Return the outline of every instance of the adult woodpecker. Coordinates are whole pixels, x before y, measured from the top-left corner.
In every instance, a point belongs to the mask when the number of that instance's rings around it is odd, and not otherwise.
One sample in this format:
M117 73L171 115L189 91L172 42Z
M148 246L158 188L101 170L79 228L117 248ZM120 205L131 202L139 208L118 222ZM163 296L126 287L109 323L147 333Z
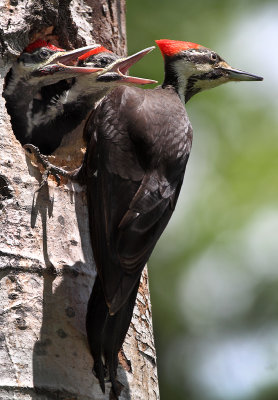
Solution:
M128 57L121 58L114 53L101 46L100 46L79 57L79 61L76 67L71 67L64 66L65 69L70 69L71 72L76 70L76 77L71 84L65 87L59 83L51 86L43 87L40 93L42 98L37 101L36 105L30 113L28 123L28 128L29 136L33 139L29 142L38 147L43 154L51 154L59 145L64 135L71 131L78 126L87 118L89 113L94 109L95 103L116 86L120 84L145 84L157 82L152 80L128 76L126 74L128 69L135 63L151 51L154 47L148 48ZM53 96L48 96L50 92Z
M86 70L72 70L73 66L64 66L58 63L70 64L77 61L78 57L100 45L93 45L84 47L74 50L66 51L40 39L27 46L27 47L14 64L7 77L3 95L6 100L7 111L11 115L11 119L13 130L18 140L23 144L32 142L32 133L29 128L30 126L30 115L39 90L42 86L54 84L56 82L82 74L87 74Z
M165 77L162 85L154 89L144 90L140 88L121 86L112 91L101 103L90 117L85 128L85 136L89 139L86 156L80 173L87 185L89 220L92 246L98 273L89 302L86 322L88 338L91 352L94 359L94 371L104 392L107 369L113 390L117 397L117 375L118 355L130 323L140 279L141 273L153 250L156 243L167 225L176 206L192 144L192 129L184 105L194 94L230 81L259 81L264 78L232 68L215 52L205 47L190 42L167 40L156 40L163 56L165 67Z

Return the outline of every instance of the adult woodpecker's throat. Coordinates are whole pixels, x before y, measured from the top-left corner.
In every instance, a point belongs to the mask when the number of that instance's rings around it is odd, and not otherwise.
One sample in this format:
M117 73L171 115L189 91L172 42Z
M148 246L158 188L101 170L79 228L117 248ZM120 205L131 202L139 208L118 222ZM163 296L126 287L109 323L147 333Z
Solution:
M165 78L162 87L173 86L183 102L185 103L195 94L201 91L215 87L230 81L250 81L248 80L258 81L264 78L233 68L228 64L217 54L213 51L203 46L190 42L175 41L166 39L156 41L160 49L164 59L165 65Z

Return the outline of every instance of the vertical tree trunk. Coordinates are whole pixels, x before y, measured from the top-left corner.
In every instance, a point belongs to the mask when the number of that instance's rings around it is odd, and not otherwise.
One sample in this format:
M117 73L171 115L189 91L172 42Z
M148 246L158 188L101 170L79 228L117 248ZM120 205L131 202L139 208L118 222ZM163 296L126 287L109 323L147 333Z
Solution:
M85 316L87 303L95 275L95 270L90 243L87 217L85 189L77 184L65 183L58 188L53 180L39 192L35 193L41 179L40 173L25 154L20 144L14 136L5 107L4 99L0 97L0 281L0 399L45 400L55 399L72 400L113 399L108 383L105 397L91 371L93 362L89 353L85 330ZM124 0L0 0L1 89L2 94L5 77L15 59L28 43L38 38L46 38L68 49L90 44L95 41L121 54L125 54L126 42ZM154 342L153 341L147 272L145 271L140 287L134 317L124 345L124 351L120 355L121 364L118 371L119 380L123 385L120 399L159 399ZM78 166L83 158L82 125L63 140L62 144L51 158L57 165Z

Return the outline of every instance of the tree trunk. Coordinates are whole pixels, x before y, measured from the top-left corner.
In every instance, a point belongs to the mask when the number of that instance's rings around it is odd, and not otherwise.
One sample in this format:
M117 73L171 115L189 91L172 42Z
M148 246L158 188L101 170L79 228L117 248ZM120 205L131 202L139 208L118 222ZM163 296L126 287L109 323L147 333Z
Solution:
M1 104L0 113L0 275L1 282L0 293L0 398L4 400L12 399L29 400L73 400L112 399L109 382L106 386L106 396L102 394L98 382L91 372L93 363L87 344L85 328L85 317L88 298L93 285L95 270L90 243L85 190L77 184L65 182L59 187L50 178L47 187L36 193L41 177L39 170L30 160L13 134L9 116L6 111L4 99L0 97ZM124 54L126 48L124 0L0 0L1 93L3 89L5 77L15 59L28 43L38 38L45 38L67 49L98 42L120 54ZM124 351L120 353L119 380L123 385L120 399L159 399L148 285L147 271L144 271L133 319L124 344ZM54 163L71 168L80 165L84 152L84 144L82 140L82 125L73 132L67 135L51 159Z

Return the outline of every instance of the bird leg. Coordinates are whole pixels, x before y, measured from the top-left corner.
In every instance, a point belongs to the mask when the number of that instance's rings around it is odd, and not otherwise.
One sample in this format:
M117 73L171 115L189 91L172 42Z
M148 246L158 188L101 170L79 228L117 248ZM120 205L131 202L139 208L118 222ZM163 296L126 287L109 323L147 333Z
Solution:
M29 157L33 155L37 163L41 165L45 169L42 175L42 180L39 187L36 191L40 191L43 186L47 183L48 176L53 175L59 187L61 180L61 176L69 179L73 181L79 181L78 174L80 167L72 171L68 171L60 167L54 165L49 162L48 157L40 153L39 149L35 146L31 144L26 144L22 147L25 149L26 153Z

